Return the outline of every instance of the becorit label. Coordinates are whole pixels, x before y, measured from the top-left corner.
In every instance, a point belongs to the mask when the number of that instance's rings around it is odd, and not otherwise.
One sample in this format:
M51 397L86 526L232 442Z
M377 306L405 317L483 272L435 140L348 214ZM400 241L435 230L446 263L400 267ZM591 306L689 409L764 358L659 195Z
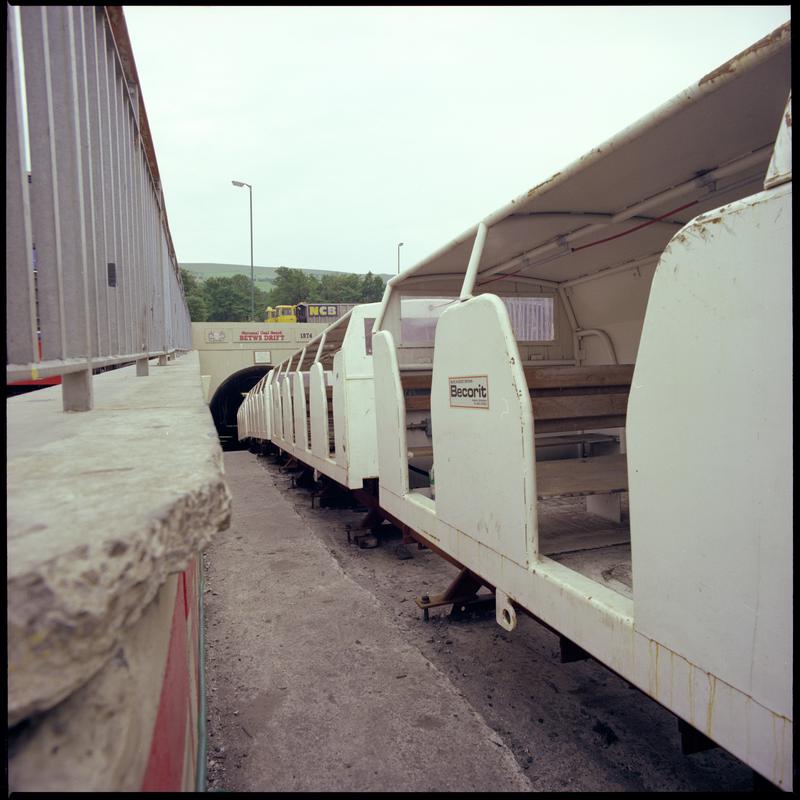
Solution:
M488 375L470 376L449 377L449 401L451 407L489 409Z

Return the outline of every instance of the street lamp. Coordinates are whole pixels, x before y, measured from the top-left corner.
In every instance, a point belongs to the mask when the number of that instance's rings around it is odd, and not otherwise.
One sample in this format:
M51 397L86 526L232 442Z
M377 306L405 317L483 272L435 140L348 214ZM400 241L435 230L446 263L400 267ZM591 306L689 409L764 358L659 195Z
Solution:
M254 278L253 255L253 226L252 203L252 186L249 184L244 182L233 180L232 184L237 187L246 187L249 189L250 209L250 252L251 256L250 260L251 264L251 321L255 321L254 300Z
M400 242L397 246L397 273L399 276L400 268L400 247L402 247L404 243Z

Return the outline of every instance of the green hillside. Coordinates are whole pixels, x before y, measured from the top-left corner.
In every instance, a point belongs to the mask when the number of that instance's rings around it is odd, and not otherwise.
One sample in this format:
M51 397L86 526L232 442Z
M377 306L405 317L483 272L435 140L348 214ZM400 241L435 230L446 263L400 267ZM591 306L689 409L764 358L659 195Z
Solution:
M203 279L211 277L228 277L237 274L242 274L250 278L250 265L211 263L181 263L180 267L189 271ZM276 268L253 265L253 272L254 280L259 287L267 291L272 287L275 275ZM320 278L327 274L349 274L343 270L301 269L304 273ZM387 274L379 274L385 281L394 276Z

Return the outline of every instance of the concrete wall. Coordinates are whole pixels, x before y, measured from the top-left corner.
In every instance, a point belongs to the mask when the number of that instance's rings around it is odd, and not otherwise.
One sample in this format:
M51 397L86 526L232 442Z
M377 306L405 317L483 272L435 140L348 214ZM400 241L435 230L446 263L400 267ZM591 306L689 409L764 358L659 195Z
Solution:
M206 402L210 402L219 386L231 375L243 369L261 364L272 366L279 363L287 356L302 348L305 344L324 330L329 323L304 323L282 324L229 322L196 322L192 324L193 347L200 355L200 374L208 377L204 382Z
M107 791L194 790L201 748L200 555L213 536L230 523L230 496L225 481L220 447L207 405L202 398L198 354L193 352L159 367L151 362L148 376L137 376L135 366L95 376L95 410L83 413L62 413L59 386L8 400L8 668L9 782L11 790Z

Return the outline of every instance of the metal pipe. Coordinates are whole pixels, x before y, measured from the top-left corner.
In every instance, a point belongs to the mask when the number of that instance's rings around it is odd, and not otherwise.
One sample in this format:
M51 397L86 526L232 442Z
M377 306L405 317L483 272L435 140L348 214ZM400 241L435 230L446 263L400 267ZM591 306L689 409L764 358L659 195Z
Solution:
M251 273L251 321L255 321L254 302L254 273L253 250L253 224L252 201L252 185L242 181L232 180L232 184L237 187L247 187L249 191L250 226L250 251Z
M25 165L24 129L22 123L23 113L19 54L16 47L16 10L8 6L7 11L7 132L6 193L6 249L7 293L6 306L8 327L7 358L36 360L38 355L38 340L36 318L36 291L34 280L30 199L27 171ZM17 289L16 298L13 291L8 291L9 286Z
M395 279L394 277L387 282L381 304L373 324L373 335L381 330L383 321L385 315L385 311L388 307L393 289L392 283Z
M583 329L575 332L575 335L578 340L590 335L596 335L603 341L607 348L611 357L612 361L614 365L619 364L612 341L606 332L600 329Z
M251 320L255 322L254 301L254 291L255 287L254 282L254 270L253 247L253 216L252 193L252 186L249 186L250 214L250 245L251 279Z
M572 329L574 334L580 328L573 308L564 286L559 286L557 292L560 297Z
M464 301L472 298L476 279L488 231L487 225L482 221L478 227L460 296L460 301Z
M497 277L477 284L481 287L494 282L498 282L502 280L510 279L511 282L515 282L523 284L538 286L545 288L557 288L562 285L559 282L546 279L537 278L520 275L504 275L502 274ZM421 278L424 276L418 276Z
M94 358L89 361L82 357L60 360L55 360L17 364L6 364L6 375L7 381L25 380L35 380L56 375L63 375L88 369L93 369L127 363L133 363L142 358L153 358L163 356L175 350L158 350L145 353L133 353L108 357Z
M655 263L660 257L661 253L654 253L650 255L633 261L618 265L590 274L581 276L572 280L561 283L560 287L568 288L588 282L614 274L633 270Z

